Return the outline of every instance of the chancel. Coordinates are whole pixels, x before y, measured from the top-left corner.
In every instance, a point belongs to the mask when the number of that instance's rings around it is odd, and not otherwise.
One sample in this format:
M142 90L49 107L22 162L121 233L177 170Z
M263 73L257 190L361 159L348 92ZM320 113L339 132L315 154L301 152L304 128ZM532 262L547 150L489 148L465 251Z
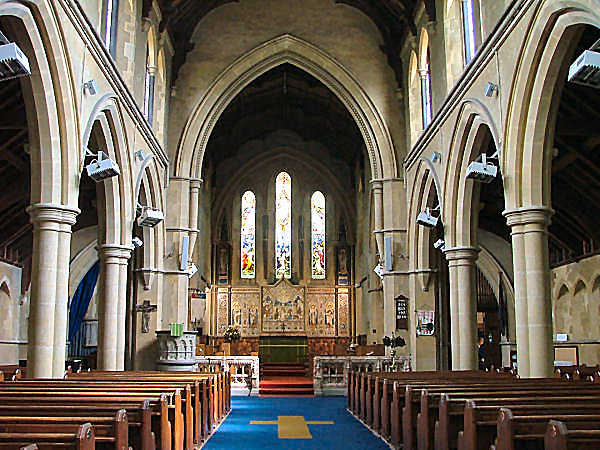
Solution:
M600 448L599 386L600 372L600 213L600 35L599 0L215 0L0 0L0 443L45 447L191 448L261 448L280 445L341 448Z

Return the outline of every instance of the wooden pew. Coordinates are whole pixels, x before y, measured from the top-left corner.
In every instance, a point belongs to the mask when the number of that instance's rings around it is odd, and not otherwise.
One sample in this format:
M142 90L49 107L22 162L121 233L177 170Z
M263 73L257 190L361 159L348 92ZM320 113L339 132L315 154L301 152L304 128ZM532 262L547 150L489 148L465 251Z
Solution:
M16 404L0 405L0 421L5 417L26 416L24 417L37 415L47 417L76 419L78 421L88 418L101 418L107 420L112 420L119 405L127 414L129 429L128 433L130 445L135 449L150 450L155 450L155 436L151 429L151 411L147 400L140 404L136 403L129 405L122 404L116 405L71 405L59 404L55 405L25 404Z
M553 395L563 391L567 395L576 387L551 379L536 384L535 380L522 380L507 384L498 380L484 384L480 384L445 386L431 386L427 389L422 389L419 397L409 386L406 390L405 406L403 412L403 428L404 436L411 438L418 436L418 449L434 448L434 425L441 414L451 414L455 422L452 426L448 422L451 418L446 416L439 427L438 433L444 433L440 441L454 440L456 434L448 432L450 426L452 430L460 429L460 423L465 401L471 398L483 399L490 398L494 401L502 402L504 396L514 396L519 397L531 395L536 392L540 395ZM442 393L451 396L456 408L449 411L446 404L442 413L439 406ZM584 384L592 389L585 392L600 394L600 390L595 389L589 384ZM411 443L407 442L407 448L412 448ZM418 403L420 411L416 413Z
M577 396L564 393L557 397L552 397L550 392L542 395L539 391L530 396L520 396L508 397L509 393L504 394L500 393L497 398L449 398L445 394L441 396L439 407L439 420L435 423L434 442L434 449L441 449L458 448L458 440L463 441L463 446L478 441L481 436L483 440L483 433L495 435L495 422L500 409L504 407L531 411L537 408L560 408L570 403L574 405L585 405L591 401L597 404L600 400L600 396L592 397L587 395Z
M83 418L61 417L27 416L4 416L0 417L0 433L67 433L72 434L77 433L79 427L87 423L93 424L96 448L102 449L128 450L129 446L127 415L124 410L119 410L114 417L87 417Z
M69 379L88 379L121 382L134 381L138 382L159 380L163 382L184 382L199 381L202 394L193 396L199 399L198 403L201 408L196 408L196 420L197 428L195 441L206 438L209 433L230 409L231 401L231 379L229 373L217 373L203 374L195 372L153 372L144 371L140 372L91 372L68 375ZM208 399L202 399L207 394Z
M102 406L117 409L123 409L132 404L138 405L147 400L152 412L152 428L159 444L157 447L164 449L171 449L174 444L176 449L183 449L183 420L182 420L180 395L178 391L173 396L173 405L169 406L169 396L164 393L153 396L149 394L137 394L113 392L102 394L96 392L88 393L58 393L49 391L41 395L37 395L29 393L8 393L0 392L0 409L14 404L32 406L39 405L59 408L73 404L87 407Z
M502 408L497 420L497 450L511 450L523 448L531 449L538 448L543 449L548 422L552 420L559 420L565 426L580 430L600 430L600 419L598 403L584 410L581 406L574 408L567 408L568 404L556 409L542 407L534 411L515 411L516 416L511 409Z
M545 450L591 450L600 448L600 429L568 429L566 424L560 421L550 420L544 438Z
M142 382L134 383L122 383L95 381L61 381L27 380L16 383L0 383L0 393L13 392L30 393L34 395L49 390L69 394L91 395L92 393L105 394L111 392L120 397L131 395L151 395L155 397L163 393L173 400L167 409L176 409L173 413L173 432L177 443L183 434L186 440L186 446L191 446L196 437L195 432L202 431L194 428L194 420L197 412L200 418L199 412L194 410L194 396L199 397L199 386L194 385L194 395L189 384L171 382L167 383ZM175 394L177 389L183 390L183 399ZM184 404L178 408L174 403L175 401ZM181 419L183 423L179 423L181 414Z
M91 424L87 423L77 427L74 432L54 432L50 433L44 432L0 432L0 448L13 449L34 444L41 450L52 449L57 447L69 449L84 450L95 450L95 437L94 430Z

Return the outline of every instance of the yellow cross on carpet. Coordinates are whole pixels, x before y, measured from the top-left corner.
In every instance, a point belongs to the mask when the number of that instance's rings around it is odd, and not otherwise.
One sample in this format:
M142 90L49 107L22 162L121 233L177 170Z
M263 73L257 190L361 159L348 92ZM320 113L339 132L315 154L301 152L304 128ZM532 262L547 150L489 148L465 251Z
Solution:
M308 426L309 425L333 425L334 421L305 421L304 416L278 416L278 421L251 421L250 425L278 425L278 439L312 439Z

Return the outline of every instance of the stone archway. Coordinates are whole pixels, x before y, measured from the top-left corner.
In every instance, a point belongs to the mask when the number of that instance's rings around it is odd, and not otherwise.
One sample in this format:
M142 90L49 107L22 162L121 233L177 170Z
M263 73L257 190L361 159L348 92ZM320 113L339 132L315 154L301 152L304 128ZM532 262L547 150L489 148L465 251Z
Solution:
M577 36L584 24L600 29L600 17L597 6L593 1L585 0L574 4L541 3L537 9L534 20L524 41L510 93L504 144L503 172L512 174L506 181L506 210L504 214L512 230L516 309L525 311L525 316L517 312L517 341L521 341L518 358L520 376L530 377L551 376L553 371L552 312L547 300L551 294L551 283L548 250L548 228L553 211L551 207L551 164L556 122L567 66L578 42ZM519 317L525 317L526 323L519 323ZM519 339L519 327L523 330Z
M350 72L333 58L315 46L297 37L290 35L283 35L261 45L245 54L219 74L191 115L184 129L174 164L175 176L200 178L204 154L211 131L222 113L232 99L247 85L253 80L271 69L285 63L290 63L311 74L336 94L352 115L362 133L369 156L372 176L376 179L397 176L398 170L391 136L380 114L364 90Z

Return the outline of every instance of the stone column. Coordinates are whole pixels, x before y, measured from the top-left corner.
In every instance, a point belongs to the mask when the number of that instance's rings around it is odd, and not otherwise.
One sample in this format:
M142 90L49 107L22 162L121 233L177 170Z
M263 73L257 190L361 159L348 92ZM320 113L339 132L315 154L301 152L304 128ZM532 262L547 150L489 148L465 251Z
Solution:
M474 370L478 369L477 336L477 308L475 278L475 262L477 258L478 250L472 247L458 247L445 250L446 257L449 263L450 285L451 344L452 350L452 370Z
M70 257L71 233L71 227L76 221L76 217L80 211L75 210L63 210L63 220L60 226L60 231L58 237L56 292L56 305L54 319L54 338L53 361L53 378L64 378L65 362L67 358L67 351L66 346L68 327L68 303L69 299L68 288Z
M126 291L121 289L121 266L125 265L132 249L116 244L102 244L99 249L99 255L101 263L100 274L100 291L98 306L99 311L98 348L98 370L119 370L123 363L118 364L118 357L124 357L124 346L125 326L124 315L120 311L121 300L125 305L125 298L119 298ZM118 341L121 336L122 340Z
M193 254L195 245L197 237L198 231L198 212L199 192L202 181L201 179L192 179L190 182L190 198L189 219L190 235L189 248L189 252L190 258Z
M117 370L125 371L125 364L126 330L127 302L127 294L128 262L131 256L132 249L122 247L119 259L119 290L117 316L118 330L117 341L116 364Z
M384 225L383 221L384 217L383 212L383 184L381 180L371 180L372 189L374 201L374 228L373 233L375 233L376 243L379 256L379 260L383 265L384 253L384 238L383 231Z
M57 204L35 204L28 208L33 226L33 252L31 286L31 298L28 331L28 376L36 378L51 378L54 374L55 318L58 317L57 326L65 328L62 332L62 351L56 358L63 358L60 363L61 375L64 368L66 339L64 338L66 331L66 302L65 288L68 281L68 268L70 253L70 235L66 231L74 221L80 210ZM57 308L57 293L60 297L60 307ZM66 233L66 243L64 238L62 231Z
M181 260L184 256L184 238L190 236L193 230L189 227L190 211L190 194L198 191L191 188L195 179L184 177L170 177L170 182L167 194L167 201L170 213L166 216L165 221L167 236L165 251L168 255L164 260L165 272L165 280L163 293L162 316L159 322L167 326L171 323L183 323L186 331L188 324L188 293L189 281L187 269L181 269ZM189 242L187 256L191 257Z
M513 250L513 261L515 277L515 314L516 318L518 371L521 377L549 377L553 375L554 358L551 301L551 282L548 252L548 243L547 230L553 210L540 206L532 206L504 212L508 225L512 228Z

